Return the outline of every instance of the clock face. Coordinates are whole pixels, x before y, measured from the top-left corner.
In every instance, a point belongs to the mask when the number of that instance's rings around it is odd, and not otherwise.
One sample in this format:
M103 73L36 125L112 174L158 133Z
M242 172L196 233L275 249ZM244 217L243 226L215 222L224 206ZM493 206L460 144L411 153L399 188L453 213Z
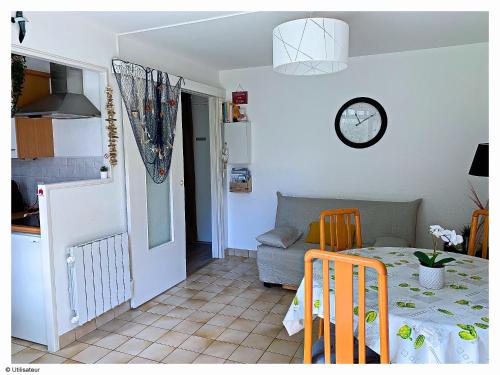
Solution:
M379 141L384 134L387 126L387 118L384 108L377 102L370 98L356 98L349 101L342 106L337 114L335 122L335 130L340 140L347 145L354 148L365 148L371 146Z

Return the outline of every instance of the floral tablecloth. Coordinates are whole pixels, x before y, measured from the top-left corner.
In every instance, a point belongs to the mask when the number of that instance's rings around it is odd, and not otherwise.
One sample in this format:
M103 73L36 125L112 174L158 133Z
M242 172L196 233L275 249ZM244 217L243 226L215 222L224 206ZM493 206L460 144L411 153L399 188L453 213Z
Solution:
M480 258L459 254L442 254L457 259L446 267L446 287L440 290L431 290L420 287L418 279L418 260L413 256L414 248L369 248L348 250L343 253L379 259L387 265L388 277L389 334L390 358L392 363L487 363L489 359L488 261ZM366 344L375 351L379 352L379 332L376 271L367 268L366 275ZM290 336L303 329L304 309L304 282L303 280L283 322ZM315 261L313 267L313 314L322 317L322 286L321 265L320 261ZM330 267L331 322L335 323L334 308L334 268L332 263ZM354 301L357 306L357 281L354 281ZM357 327L357 310L355 306L355 327ZM432 253L431 249L422 251Z

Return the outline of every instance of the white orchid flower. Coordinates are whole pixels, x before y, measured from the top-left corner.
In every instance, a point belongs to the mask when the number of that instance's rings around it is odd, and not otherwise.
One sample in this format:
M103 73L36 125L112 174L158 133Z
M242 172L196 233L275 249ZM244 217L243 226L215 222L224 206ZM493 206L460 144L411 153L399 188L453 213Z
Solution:
M440 238L443 234L444 229L441 226L437 225L431 225L429 230L432 235L436 237Z
M452 245L455 246L463 242L463 238L461 235L457 235L455 231L456 230L443 230L442 235L441 233L441 238L445 243L446 241L450 247Z

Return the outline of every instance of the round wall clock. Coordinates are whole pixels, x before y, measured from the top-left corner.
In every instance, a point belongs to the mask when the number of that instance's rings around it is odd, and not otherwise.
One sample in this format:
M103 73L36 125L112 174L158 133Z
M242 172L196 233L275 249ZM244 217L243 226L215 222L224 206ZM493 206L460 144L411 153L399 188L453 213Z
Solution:
M343 105L338 112L335 119L335 130L337 135L342 142L347 145L354 148L364 148L372 146L382 138L387 128L387 115L382 105L373 99L365 97L359 97L350 100Z

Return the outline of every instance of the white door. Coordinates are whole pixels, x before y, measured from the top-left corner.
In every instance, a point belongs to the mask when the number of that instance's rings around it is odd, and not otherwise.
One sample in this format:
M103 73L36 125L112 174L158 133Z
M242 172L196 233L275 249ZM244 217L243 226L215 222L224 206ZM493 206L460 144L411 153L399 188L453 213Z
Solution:
M166 180L161 184L155 184L149 177L140 156L133 134L126 110L123 105L125 161L127 190L127 206L129 241L131 261L131 272L133 283L131 306L136 307L146 302L182 281L186 279L186 252L184 191L183 180L183 151L181 101L179 95L179 104L171 167Z

